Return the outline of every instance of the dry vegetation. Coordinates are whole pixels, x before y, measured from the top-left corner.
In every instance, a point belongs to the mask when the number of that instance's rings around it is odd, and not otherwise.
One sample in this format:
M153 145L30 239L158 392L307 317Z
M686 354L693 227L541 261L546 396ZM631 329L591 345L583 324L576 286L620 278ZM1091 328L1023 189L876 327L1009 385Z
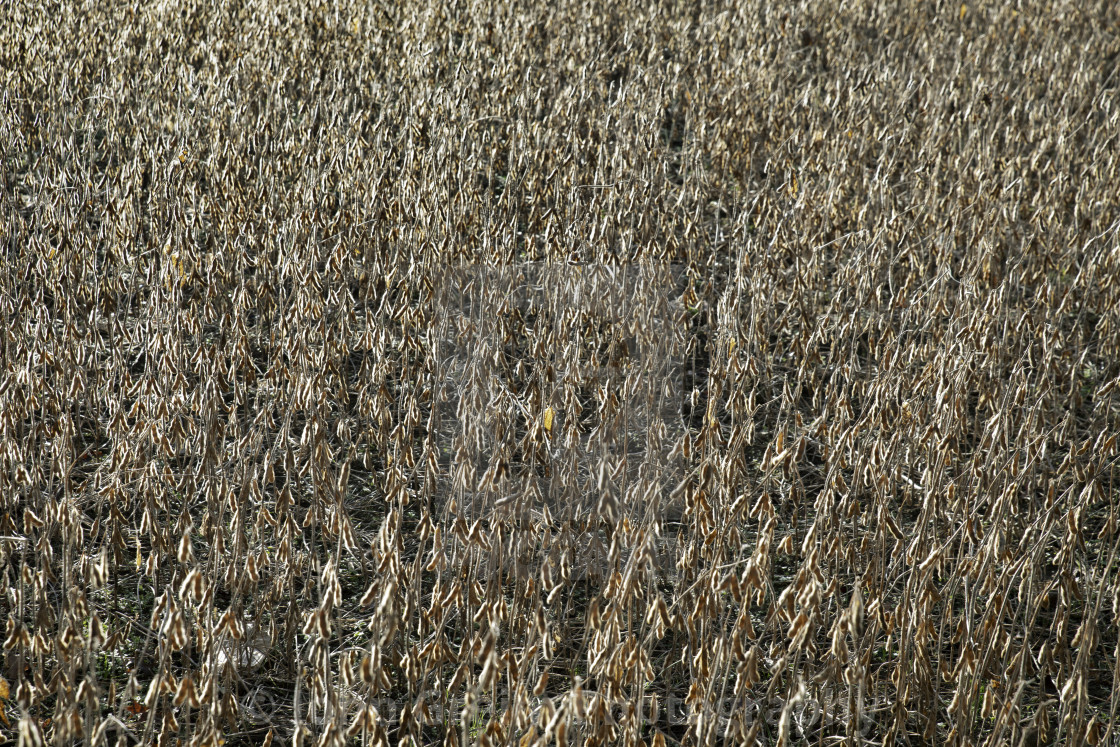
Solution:
M24 744L563 744L880 743L1015 744L1116 742L1118 713L1117 434L1120 429L1120 70L1120 16L1111 2L903 4L808 2L776 10L746 4L261 2L45 3L17 0L0 11L0 347L0 555L3 638L0 734Z

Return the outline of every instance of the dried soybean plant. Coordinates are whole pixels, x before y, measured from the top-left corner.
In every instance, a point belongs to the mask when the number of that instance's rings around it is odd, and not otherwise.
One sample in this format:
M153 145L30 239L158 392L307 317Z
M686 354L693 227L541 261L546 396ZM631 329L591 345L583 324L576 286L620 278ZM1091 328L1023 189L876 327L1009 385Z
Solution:
M385 744L1096 743L1116 741L1118 690L1116 439L1120 429L1120 261L1117 162L1120 17L1111 3L902 4L889 14L877 3L722 4L642 3L85 3L56 8L17 0L0 23L0 203L2 354L0 381L0 571L3 577L0 737L26 744Z

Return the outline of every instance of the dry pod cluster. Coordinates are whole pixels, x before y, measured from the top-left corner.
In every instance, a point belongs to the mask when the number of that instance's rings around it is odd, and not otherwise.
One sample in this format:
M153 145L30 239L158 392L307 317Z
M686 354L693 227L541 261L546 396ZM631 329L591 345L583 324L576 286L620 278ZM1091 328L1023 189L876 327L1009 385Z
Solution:
M1120 384L1120 15L1113 3L802 3L778 9L757 3L196 2L47 4L12 0L0 25L0 601L0 737L23 744L702 745L749 743L1115 743L1118 693L1117 485Z

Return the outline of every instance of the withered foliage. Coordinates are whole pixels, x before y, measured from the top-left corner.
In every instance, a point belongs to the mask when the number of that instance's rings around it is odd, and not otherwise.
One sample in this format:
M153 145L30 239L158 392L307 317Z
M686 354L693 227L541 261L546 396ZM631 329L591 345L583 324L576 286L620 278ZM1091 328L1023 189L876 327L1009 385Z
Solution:
M876 3L482 2L8 2L0 13L0 624L4 624L0 735L23 744L650 744L1010 744L1115 742L1118 713L1117 436L1120 431L1120 17L1113 2Z

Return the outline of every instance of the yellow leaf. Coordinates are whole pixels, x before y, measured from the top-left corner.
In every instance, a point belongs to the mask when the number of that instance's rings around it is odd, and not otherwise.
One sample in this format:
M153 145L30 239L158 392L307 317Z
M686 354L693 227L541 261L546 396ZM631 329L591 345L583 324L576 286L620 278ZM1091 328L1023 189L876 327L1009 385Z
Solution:
M543 425L545 430L549 433L551 433L554 415L554 409L550 406L545 410L543 418Z
M0 677L0 699L8 699L10 695L9 685L3 677Z
M967 14L968 10L968 4L962 3L960 10L960 19L963 20Z

